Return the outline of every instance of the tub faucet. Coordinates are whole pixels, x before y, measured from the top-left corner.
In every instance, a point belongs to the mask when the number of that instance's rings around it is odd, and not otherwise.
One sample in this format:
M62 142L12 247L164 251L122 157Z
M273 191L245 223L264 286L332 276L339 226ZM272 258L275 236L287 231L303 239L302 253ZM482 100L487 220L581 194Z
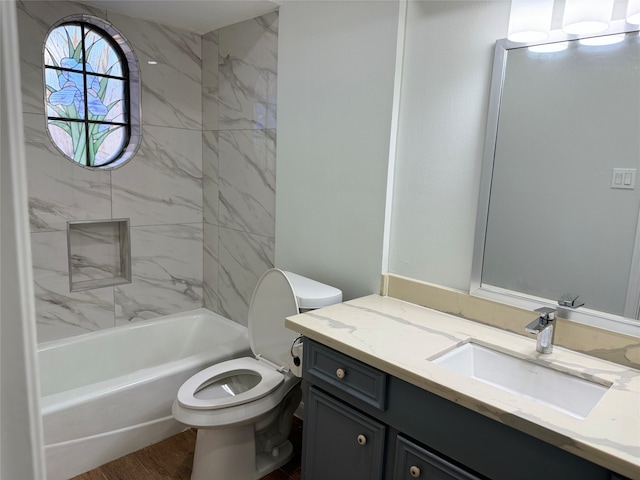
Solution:
M539 317L525 327L525 330L530 333L538 335L537 336L536 352L547 354L552 353L555 328L556 309L548 307L542 307L535 310L535 312L540 313Z

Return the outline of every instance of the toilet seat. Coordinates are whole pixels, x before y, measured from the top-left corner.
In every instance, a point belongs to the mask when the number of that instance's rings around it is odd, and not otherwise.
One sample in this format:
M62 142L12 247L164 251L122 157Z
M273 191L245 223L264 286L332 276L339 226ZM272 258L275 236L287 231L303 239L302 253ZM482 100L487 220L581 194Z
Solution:
M281 270L271 269L264 274L258 282L251 301L249 313L249 336L251 348L256 358L245 357L220 363L207 368L189 378L180 388L177 395L177 401L183 407L198 410L216 410L240 405L260 399L277 389L284 381L283 372L289 371L290 345L298 335L284 327L284 318L299 313L298 303L289 279ZM246 383L246 389L236 394L223 382L226 378L238 384ZM214 390L210 396L206 393L198 398L199 393L209 389ZM255 382L252 376L258 376L260 381Z
M281 385L284 380L283 374L255 359L248 357L244 357L216 364L203 370L189 378L180 388L177 395L178 402L184 407L193 409L212 410L236 406L256 400L269 394ZM211 384L240 375L255 375L259 377L259 382L241 393L234 394L224 387L217 387L224 396L215 398L197 398L198 393L205 389Z

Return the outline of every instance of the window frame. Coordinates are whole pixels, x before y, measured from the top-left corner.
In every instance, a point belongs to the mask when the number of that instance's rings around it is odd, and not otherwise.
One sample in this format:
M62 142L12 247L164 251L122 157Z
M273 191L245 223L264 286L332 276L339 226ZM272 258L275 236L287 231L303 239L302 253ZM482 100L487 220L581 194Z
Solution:
M112 170L126 164L135 154L140 146L141 140L140 72L137 59L129 43L121 33L107 21L91 15L81 14L66 17L53 24L46 34L43 43L42 57L44 118L46 131L52 143L61 154L75 165L92 170ZM80 123L86 126L93 124L115 125L124 127L124 136L119 153L109 162L94 166L88 165L88 150L84 163L77 162L71 157L55 142L50 130L50 120ZM84 100L84 113L82 118L70 118L55 116L50 116L47 110L47 91L46 74L47 70L65 71L79 73L83 76ZM89 119L86 77L93 76L100 78L112 78L123 82L124 121L98 121ZM54 30L67 25L81 26L82 32L81 40L84 60L81 71L53 65L47 65L45 61L47 49L47 41ZM87 30L92 30L102 37L114 50L118 56L122 67L122 75L118 76L86 71L86 49L84 43ZM85 142L90 140L89 128L85 128Z

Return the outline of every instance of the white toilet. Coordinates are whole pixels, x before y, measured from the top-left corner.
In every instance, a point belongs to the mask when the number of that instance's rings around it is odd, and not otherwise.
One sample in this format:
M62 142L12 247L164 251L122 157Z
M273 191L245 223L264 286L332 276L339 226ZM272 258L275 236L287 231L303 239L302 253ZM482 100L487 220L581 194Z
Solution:
M299 370L295 364L292 353L297 334L285 328L284 319L301 311L318 308L341 302L343 293L338 289L289 272L271 269L262 276L254 291L249 310L248 325L250 344L255 357L246 357L223 362L205 369L188 379L179 390L173 405L173 415L178 421L198 429L191 480L257 480L283 465L293 456L293 448L288 438L294 413L301 400L300 380L291 370Z

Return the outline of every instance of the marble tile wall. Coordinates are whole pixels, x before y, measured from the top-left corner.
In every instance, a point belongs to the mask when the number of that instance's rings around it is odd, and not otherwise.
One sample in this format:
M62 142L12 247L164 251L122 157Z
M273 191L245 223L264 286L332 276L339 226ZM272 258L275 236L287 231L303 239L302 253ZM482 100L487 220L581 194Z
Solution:
M203 155L204 227L204 306L246 326L251 297L259 277L273 265L275 241L276 109L278 13L272 13L230 26L202 36Z
M217 173L210 164L203 173L203 152L217 149L215 140L203 142L210 135L202 133L202 38L198 35L71 2L19 1L18 12L31 229L38 335L39 342L66 337L203 306L203 262L211 264L209 250L203 252L203 214L209 221L215 208L203 208L203 183L217 182ZM138 152L129 163L113 171L92 171L78 167L60 155L50 142L46 132L43 104L42 44L52 24L70 14L87 13L109 20L133 46L140 65L143 142ZM132 284L71 293L69 287L66 221L104 219L129 217L131 225ZM213 295L217 296L217 284L211 284ZM157 65L148 65L150 59L157 60Z
M204 306L246 325L250 299L260 275L273 265L275 233L275 193L277 12L234 25L201 36L74 2L19 1L20 48L36 304L39 342L56 339ZM106 19L122 32L133 48L141 69L142 145L131 162L113 171L101 172L79 168L61 156L47 137L42 101L42 42L52 24L67 16L84 12ZM129 217L131 224L132 284L77 292L69 292L66 225L68 221L105 219ZM158 65L148 65L147 60L156 60Z

